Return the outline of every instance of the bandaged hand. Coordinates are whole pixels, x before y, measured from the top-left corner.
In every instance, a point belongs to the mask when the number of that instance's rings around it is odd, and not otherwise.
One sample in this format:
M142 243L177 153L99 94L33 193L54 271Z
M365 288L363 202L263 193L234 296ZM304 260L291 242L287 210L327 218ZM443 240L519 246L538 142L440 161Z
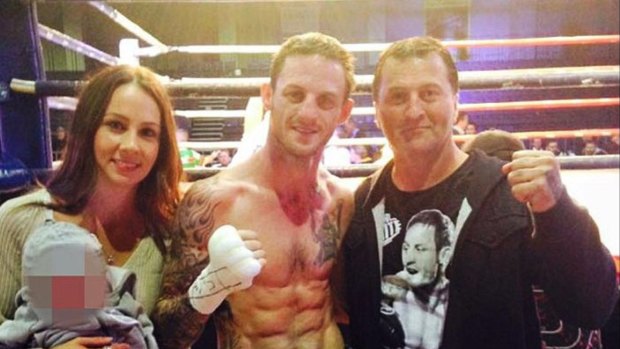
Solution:
M260 248L258 241L252 241L254 236L247 237L245 243L236 227L225 225L217 228L209 240L208 247L210 262L203 270L190 287L188 293L191 305L202 314L212 314L230 293L250 287L254 278L260 271L264 262L263 256L264 252Z

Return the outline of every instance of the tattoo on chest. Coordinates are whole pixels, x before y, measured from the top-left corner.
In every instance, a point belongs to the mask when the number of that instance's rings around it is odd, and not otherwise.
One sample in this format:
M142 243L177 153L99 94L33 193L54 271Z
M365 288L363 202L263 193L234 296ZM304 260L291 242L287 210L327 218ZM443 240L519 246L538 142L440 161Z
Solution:
M321 266L330 260L335 259L337 254L338 244L341 237L340 230L338 225L340 221L343 207L343 200L339 200L336 204L334 209L330 212L325 213L322 218L321 224L317 227L312 226L314 240L319 244L319 251L313 263L317 266Z
M324 199L315 187L310 187L305 190L295 191L276 192L282 210L293 224L299 226L305 223L310 218L313 216L313 212L321 208Z

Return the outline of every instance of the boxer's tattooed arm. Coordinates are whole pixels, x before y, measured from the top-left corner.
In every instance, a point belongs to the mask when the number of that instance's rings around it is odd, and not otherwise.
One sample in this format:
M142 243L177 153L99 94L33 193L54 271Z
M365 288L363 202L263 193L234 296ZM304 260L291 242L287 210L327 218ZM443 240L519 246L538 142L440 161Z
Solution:
M163 271L162 293L151 315L155 328L155 332L160 348L176 349L189 347L199 336L208 317L194 310L189 301L186 291L208 262L208 240L213 232L214 222L214 211L218 205L218 199L217 184L214 179L210 179L195 183L185 196L177 210L173 227L171 249L165 260Z
M339 243L341 239L341 234L339 229L343 206L343 200L339 200L331 212L326 212L323 217L320 226L313 232L315 240L319 245L319 251L314 262L316 266L321 266L330 260L334 260L337 255Z

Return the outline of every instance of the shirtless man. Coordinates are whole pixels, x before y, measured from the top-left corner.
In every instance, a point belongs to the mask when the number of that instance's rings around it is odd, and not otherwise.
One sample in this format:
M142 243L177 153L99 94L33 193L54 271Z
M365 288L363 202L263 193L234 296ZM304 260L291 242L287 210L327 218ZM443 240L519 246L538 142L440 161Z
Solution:
M354 87L352 57L336 39L317 33L308 33L289 38L272 60L271 83L261 87L261 94L265 107L271 111L269 135L265 146L246 161L230 168L213 177L195 183L187 193L178 210L171 259L164 268L163 295L152 314L160 347L173 349L186 348L196 340L209 317L214 316L219 348L267 349L343 348L343 339L336 324L335 296L330 279L340 244L352 213L352 192L319 166L324 147L337 126L348 118L353 105L349 96Z

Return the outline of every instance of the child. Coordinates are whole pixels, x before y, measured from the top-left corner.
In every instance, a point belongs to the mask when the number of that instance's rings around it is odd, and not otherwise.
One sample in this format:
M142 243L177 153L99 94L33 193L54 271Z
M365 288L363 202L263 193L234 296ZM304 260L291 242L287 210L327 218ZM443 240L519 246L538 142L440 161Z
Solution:
M136 278L134 274L124 269L106 265L101 246L96 237L84 229L73 224L48 220L44 225L34 231L25 243L22 258L23 287L16 296L17 308L14 319L6 321L0 326L0 348L52 348L79 337L103 336L112 338L112 343L123 343L127 345L111 347L129 347L133 349L157 349L157 344L152 334L152 324L133 295Z

